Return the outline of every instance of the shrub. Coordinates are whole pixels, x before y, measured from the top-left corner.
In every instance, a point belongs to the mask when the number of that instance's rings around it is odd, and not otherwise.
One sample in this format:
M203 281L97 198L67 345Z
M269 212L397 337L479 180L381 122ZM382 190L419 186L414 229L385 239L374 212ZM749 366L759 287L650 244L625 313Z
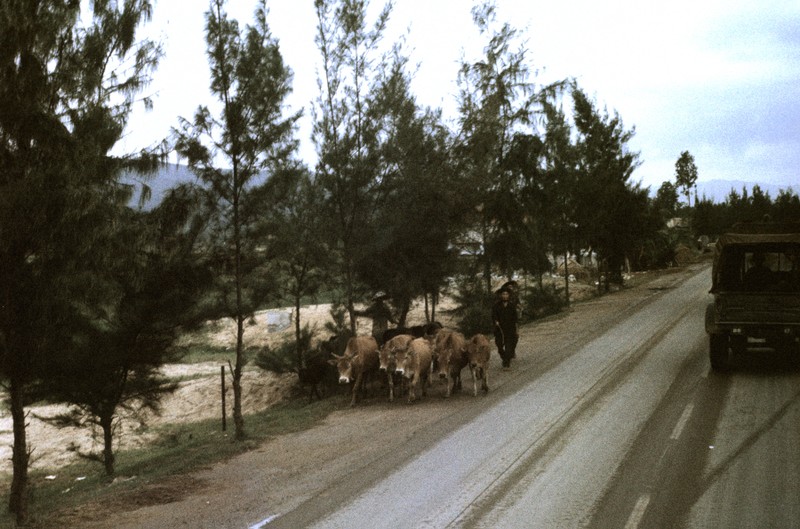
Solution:
M301 364L307 357L311 348L311 344L313 337L313 331L306 324L301 330L299 341L295 339L283 341L273 348L266 346L259 350L255 358L254 362L259 368L279 374L290 372L297 372Z
M544 284L541 289L537 287L529 287L524 289L521 294L522 304L524 308L520 316L521 322L529 322L535 319L560 312L566 305L563 292L563 289L551 284Z
M478 333L491 334L493 326L491 318L491 311L492 297L485 292L482 282L478 276L461 276L456 283L456 292L454 296L457 306L452 312L458 319L458 329L466 336L471 336Z

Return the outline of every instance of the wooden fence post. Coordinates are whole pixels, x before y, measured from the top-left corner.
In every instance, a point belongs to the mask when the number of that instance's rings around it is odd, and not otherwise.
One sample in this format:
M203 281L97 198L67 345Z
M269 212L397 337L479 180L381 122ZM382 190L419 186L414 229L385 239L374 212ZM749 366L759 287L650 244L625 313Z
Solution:
M221 369L221 392L222 414L222 431L226 431L226 398L225 375L225 367L220 365Z

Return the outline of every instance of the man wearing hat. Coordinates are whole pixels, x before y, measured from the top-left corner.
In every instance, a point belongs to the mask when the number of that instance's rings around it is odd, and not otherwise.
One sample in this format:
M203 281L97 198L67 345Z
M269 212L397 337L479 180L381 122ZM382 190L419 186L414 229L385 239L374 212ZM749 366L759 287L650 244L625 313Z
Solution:
M515 356L515 350L518 340L518 314L516 305L511 299L511 293L508 288L502 288L499 293L499 298L492 308L492 318L494 325L494 330L495 342L502 361L502 366L504 370L510 369L511 361Z
M388 297L384 291L378 291L373 297L373 303L363 311L355 311L355 315L369 317L372 319L372 328L371 335L375 338L379 345L382 345L382 336L389 327L389 323L396 323L390 309L384 302Z

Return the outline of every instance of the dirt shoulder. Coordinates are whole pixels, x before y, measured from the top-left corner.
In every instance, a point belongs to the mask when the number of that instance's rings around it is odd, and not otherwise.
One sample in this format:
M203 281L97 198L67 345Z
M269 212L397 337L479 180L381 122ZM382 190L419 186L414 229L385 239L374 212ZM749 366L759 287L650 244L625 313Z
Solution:
M88 529L188 527L197 528L259 527L268 520L303 507L304 502L325 502L325 490L346 486L352 473L368 474L374 462L393 458L400 464L476 414L481 412L518 386L545 374L559 357L558 353L585 341L615 322L638 310L639 306L708 266L703 263L634 276L625 288L613 294L574 304L570 311L521 327L517 358L511 371L501 371L499 359L494 351L489 375L490 393L473 398L468 370L464 370L465 390L445 400L443 386L437 379L426 397L410 406L401 399L389 404L384 394L375 394L353 409L348 407L349 399L342 395L331 397L340 400L340 408L311 429L273 437L253 450L229 460L190 474L171 477L99 504L89 503L62 514L42 527L83 527ZM265 382L274 385L276 395L281 384L293 385L292 379ZM193 394L198 407L212 407L198 394Z

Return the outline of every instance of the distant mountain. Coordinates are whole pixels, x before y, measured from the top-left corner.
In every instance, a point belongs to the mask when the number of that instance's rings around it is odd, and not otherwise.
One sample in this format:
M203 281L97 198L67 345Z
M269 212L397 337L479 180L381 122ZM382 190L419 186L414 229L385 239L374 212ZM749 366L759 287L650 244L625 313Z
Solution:
M752 190L754 186L758 185L760 189L774 200L779 194L781 190L792 191L796 194L800 194L800 186L782 186L778 185L754 182L748 182L732 180L708 180L710 181L697 182L697 196L702 199L704 196L716 203L721 203L726 201L731 191L734 190L739 194L743 194L743 190L747 190L748 195L752 195Z
M131 171L127 171L121 176L124 183L133 185L135 190L130 202L129 206L136 209L139 205L139 200L142 190L142 184L147 184L150 188L150 199L145 202L144 209L147 210L154 208L163 199L166 192L179 184L183 184L189 182L194 182L197 178L194 174L187 166L171 163L169 163L158 169L155 173L147 175L142 175Z
M143 181L151 188L151 197L145 204L144 209L148 210L156 206L163 199L165 192L179 184L196 181L196 177L187 166L178 164L169 163L145 179L140 175L129 173L123 175L122 181L135 185L136 191L130 203L131 207L137 207ZM752 194L752 188L757 185L774 200L782 190L791 190L796 194L800 194L800 185L792 186L782 186L771 184L733 180L710 180L697 182L697 196L701 198L705 197L717 203L726 201L732 189L741 195L745 188L748 194ZM651 195L654 196L657 191L657 187L651 187ZM694 203L694 196L691 202Z

